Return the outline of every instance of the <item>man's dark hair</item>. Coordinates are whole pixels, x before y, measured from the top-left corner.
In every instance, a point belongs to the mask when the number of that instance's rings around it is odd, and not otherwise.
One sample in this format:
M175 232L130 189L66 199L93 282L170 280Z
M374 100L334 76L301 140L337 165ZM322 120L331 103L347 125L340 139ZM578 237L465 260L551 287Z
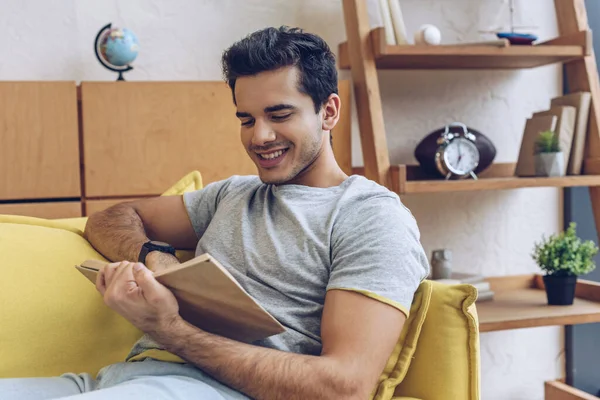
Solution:
M272 27L257 31L235 43L222 54L222 66L224 77L232 91L234 104L236 103L235 94L235 86L237 78L245 76L252 76L262 72L275 70L282 67L293 66L298 67L299 73L298 91L309 95L312 99L317 113L332 93L338 93L337 71L334 55L325 41L317 35L306 33L301 29L283 26L277 29Z

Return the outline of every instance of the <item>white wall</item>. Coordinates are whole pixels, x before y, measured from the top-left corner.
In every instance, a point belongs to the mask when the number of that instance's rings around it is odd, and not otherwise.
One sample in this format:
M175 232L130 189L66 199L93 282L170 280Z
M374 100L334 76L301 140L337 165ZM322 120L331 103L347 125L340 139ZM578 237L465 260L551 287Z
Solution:
M0 80L114 80L116 76L99 65L93 53L93 41L98 30L108 22L132 29L140 38L141 52L132 71L126 74L127 80L217 80L221 77L219 59L223 49L249 32L267 26L296 25L323 36L334 49L346 38L340 0L3 0L0 4ZM499 162L514 162L517 157L520 139L526 118L533 112L548 107L550 98L561 92L560 68L552 66L526 71L493 72L487 71L387 71L380 74L388 141L392 163L413 163L413 148L423 136L446 123L460 120L489 136L497 146ZM416 216L421 228L423 243L428 253L434 248L448 247L454 250L456 269L494 275L533 273L537 269L529 256L533 243L544 233L554 232L561 228L561 195L556 189L523 189L511 191L409 196L402 199ZM562 333L561 328L537 328L481 334L482 382L484 399L543 399L543 381L563 376ZM507 21L499 11L506 0L401 0L408 30L413 33L422 23L433 23L440 27L444 42L480 39L478 30ZM552 0L522 0L517 2L520 14L518 24L538 26L537 34L542 38L554 37L557 29ZM353 154L355 165L362 165L358 135L355 131L356 144Z

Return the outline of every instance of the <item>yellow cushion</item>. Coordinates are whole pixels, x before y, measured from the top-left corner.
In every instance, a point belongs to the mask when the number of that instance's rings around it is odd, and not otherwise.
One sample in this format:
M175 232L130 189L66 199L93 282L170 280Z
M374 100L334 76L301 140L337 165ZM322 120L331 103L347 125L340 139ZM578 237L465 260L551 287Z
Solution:
M184 193L193 191L201 189L203 186L201 175L198 171L193 171L188 174L182 178L169 189L162 194L163 196L180 195Z
M388 359L387 363L372 397L375 400L388 400L392 398L395 388L403 379L410 364L410 361L414 353L424 320L428 310L431 297L432 287L431 282L427 281L423 281L418 288L414 297L409 314L399 339L392 354Z
M123 360L141 333L124 319L104 305L94 286L73 267L87 259L105 260L82 236L86 218L80 218L56 221L29 217L0 215L0 314L0 377L51 376L67 372L87 372L93 375L103 366ZM201 180L198 171L185 177L166 193L173 195L200 188Z
M73 267L86 259L103 259L80 234L58 226L52 227L43 221L33 218L13 216L0 216L0 269L2 276L0 283L0 361L0 377L49 376L71 371L95 373L101 366L123 359L131 345L140 337L140 333L126 321L104 305L94 286Z
M395 389L394 396L401 396L420 398L429 400L454 399L475 400L480 398L479 343L478 323L475 305L477 290L472 285L447 285L432 281L426 281L431 287L431 297L419 334L407 335L407 340L402 349L411 347L410 354L411 361L402 365L402 359L397 372L399 377L405 375ZM423 312L419 308L418 313ZM415 319L421 320L420 316Z

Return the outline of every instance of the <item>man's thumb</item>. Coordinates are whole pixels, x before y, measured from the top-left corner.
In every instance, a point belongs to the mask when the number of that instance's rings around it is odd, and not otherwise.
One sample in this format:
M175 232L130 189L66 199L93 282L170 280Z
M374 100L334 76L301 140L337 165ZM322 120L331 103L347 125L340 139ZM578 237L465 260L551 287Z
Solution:
M160 284L156 280L153 275L151 271L141 263L135 263L133 267L134 276L137 283L144 293L149 293L154 292L160 288Z

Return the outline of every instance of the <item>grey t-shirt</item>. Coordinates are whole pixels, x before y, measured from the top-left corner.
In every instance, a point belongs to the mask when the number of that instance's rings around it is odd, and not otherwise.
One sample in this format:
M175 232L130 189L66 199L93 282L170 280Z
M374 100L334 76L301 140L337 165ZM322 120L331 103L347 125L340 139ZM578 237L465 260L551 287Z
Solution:
M398 196L384 187L355 174L336 187L318 188L299 185L279 185L263 184L257 176L235 176L225 180L209 184L204 189L184 194L184 201L194 229L199 239L195 254L211 253L230 272L245 290L286 328L285 332L254 344L297 353L317 355L321 352L320 324L326 292L332 289L343 289L357 291L388 303L408 314L417 287L429 272L429 263L419 240L419 229L409 210L402 205ZM142 342L133 351L138 354L150 345Z

